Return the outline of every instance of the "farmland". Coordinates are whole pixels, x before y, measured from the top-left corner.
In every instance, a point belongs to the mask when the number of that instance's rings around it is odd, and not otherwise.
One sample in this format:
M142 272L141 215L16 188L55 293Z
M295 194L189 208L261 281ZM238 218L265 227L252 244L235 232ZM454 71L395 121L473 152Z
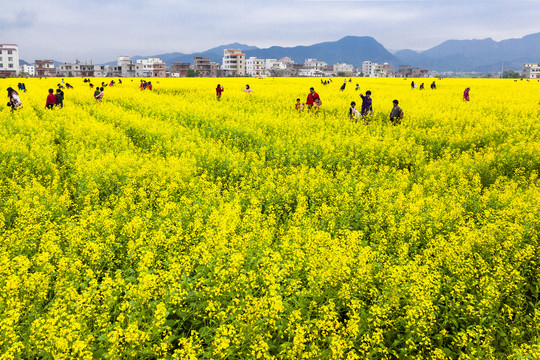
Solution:
M152 79L154 90L139 91L138 79L123 79L123 84L105 88L103 102L95 103L92 90L80 79L65 78L75 89L65 89L64 109L44 110L47 88L55 88L60 79L26 79L27 93L19 92L24 108L12 113L3 101L0 116L0 352L4 358L107 359L246 359L523 358L540 356L540 244L540 83L533 81L450 79L437 80L438 90L428 89L432 79L414 79L426 83L426 90L411 89L410 80L355 78L340 92L343 78L323 87L319 79L289 78ZM350 102L362 103L358 93L372 90L374 114L369 123L351 121L347 115ZM304 101L312 85L324 102L319 112L295 112L296 97ZM395 98L406 113L401 125L393 126L387 119ZM3 79L0 88L15 87L19 79ZM216 100L215 89L218 82L225 87L221 101ZM461 101L464 88L471 87L470 102ZM242 93L247 83L255 92Z

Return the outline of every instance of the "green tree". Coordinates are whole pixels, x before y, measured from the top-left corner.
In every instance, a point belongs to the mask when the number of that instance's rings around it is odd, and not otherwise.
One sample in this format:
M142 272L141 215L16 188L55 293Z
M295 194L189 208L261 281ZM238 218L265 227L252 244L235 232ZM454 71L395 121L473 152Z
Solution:
M506 70L504 70L502 74L502 78L520 78L521 76L521 74L514 70L510 69Z

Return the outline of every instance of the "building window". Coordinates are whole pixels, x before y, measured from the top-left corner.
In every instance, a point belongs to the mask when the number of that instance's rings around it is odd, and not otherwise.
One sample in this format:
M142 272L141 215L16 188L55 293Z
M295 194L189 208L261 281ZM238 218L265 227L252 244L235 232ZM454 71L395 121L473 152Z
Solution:
M8 64L9 69L10 68L13 68L13 64Z
M8 57L8 61L13 61L13 57Z
M8 50L8 54L12 54L12 50Z

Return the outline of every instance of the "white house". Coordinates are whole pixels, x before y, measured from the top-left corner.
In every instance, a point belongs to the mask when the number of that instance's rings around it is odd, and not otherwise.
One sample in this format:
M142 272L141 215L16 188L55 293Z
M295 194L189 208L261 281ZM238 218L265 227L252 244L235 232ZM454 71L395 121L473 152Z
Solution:
M12 44L0 44L0 76L17 76L19 73L19 50L18 45Z
M347 64L343 63L343 64L338 63L333 65L333 72L337 74L338 73L344 73L351 76L354 70L354 66L352 65Z
M266 59L266 69L269 69L267 70L272 71L285 70L287 66L285 62L278 61L277 59Z
M376 74L374 74L375 67L377 64L370 61L363 61L362 64L362 73L364 77L372 77Z
M304 68L309 69L313 69L317 71L325 71L326 67L327 67L327 63L323 61L319 61L315 59L305 59L304 66Z
M135 77L166 77L166 71L165 62L158 58L148 58L146 59L140 59L136 61L135 68ZM121 59L124 61L126 59Z
M246 65L245 54L239 49L225 49L223 58L222 69L226 75L241 76L245 76L246 72Z
M266 61L263 59L258 59L255 57L250 57L250 58L246 60L246 74L252 76L266 76L267 74L266 65Z
M19 72L20 74L24 74L27 76L35 76L35 67L30 65L20 65L19 68Z
M540 63L526 63L524 64L523 65L523 70L522 74L523 78L533 78L537 79L540 78Z

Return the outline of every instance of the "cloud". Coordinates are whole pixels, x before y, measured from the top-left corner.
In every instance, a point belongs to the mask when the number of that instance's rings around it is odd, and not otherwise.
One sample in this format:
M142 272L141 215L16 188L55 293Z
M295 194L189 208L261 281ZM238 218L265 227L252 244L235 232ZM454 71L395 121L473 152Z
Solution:
M35 12L23 9L11 15L7 14L0 17L0 29L3 30L9 29L16 30L20 29L29 28L35 24L37 20L37 16Z
M244 43L261 47L306 45L335 40L347 35L372 36L387 48L398 49L410 48L420 50L434 46L448 39L492 38L499 40L511 37L520 37L536 31L540 12L538 1L500 0L496 1L462 0L431 1L343 0L209 0L203 1L181 0L88 0L84 1L58 0L52 6L44 0L25 0L12 3L8 11L0 13L0 28L2 32L2 41L19 44L23 59L50 58L63 61L72 61L77 58L103 62L113 60L119 55L150 55L168 52L195 52L234 42Z

